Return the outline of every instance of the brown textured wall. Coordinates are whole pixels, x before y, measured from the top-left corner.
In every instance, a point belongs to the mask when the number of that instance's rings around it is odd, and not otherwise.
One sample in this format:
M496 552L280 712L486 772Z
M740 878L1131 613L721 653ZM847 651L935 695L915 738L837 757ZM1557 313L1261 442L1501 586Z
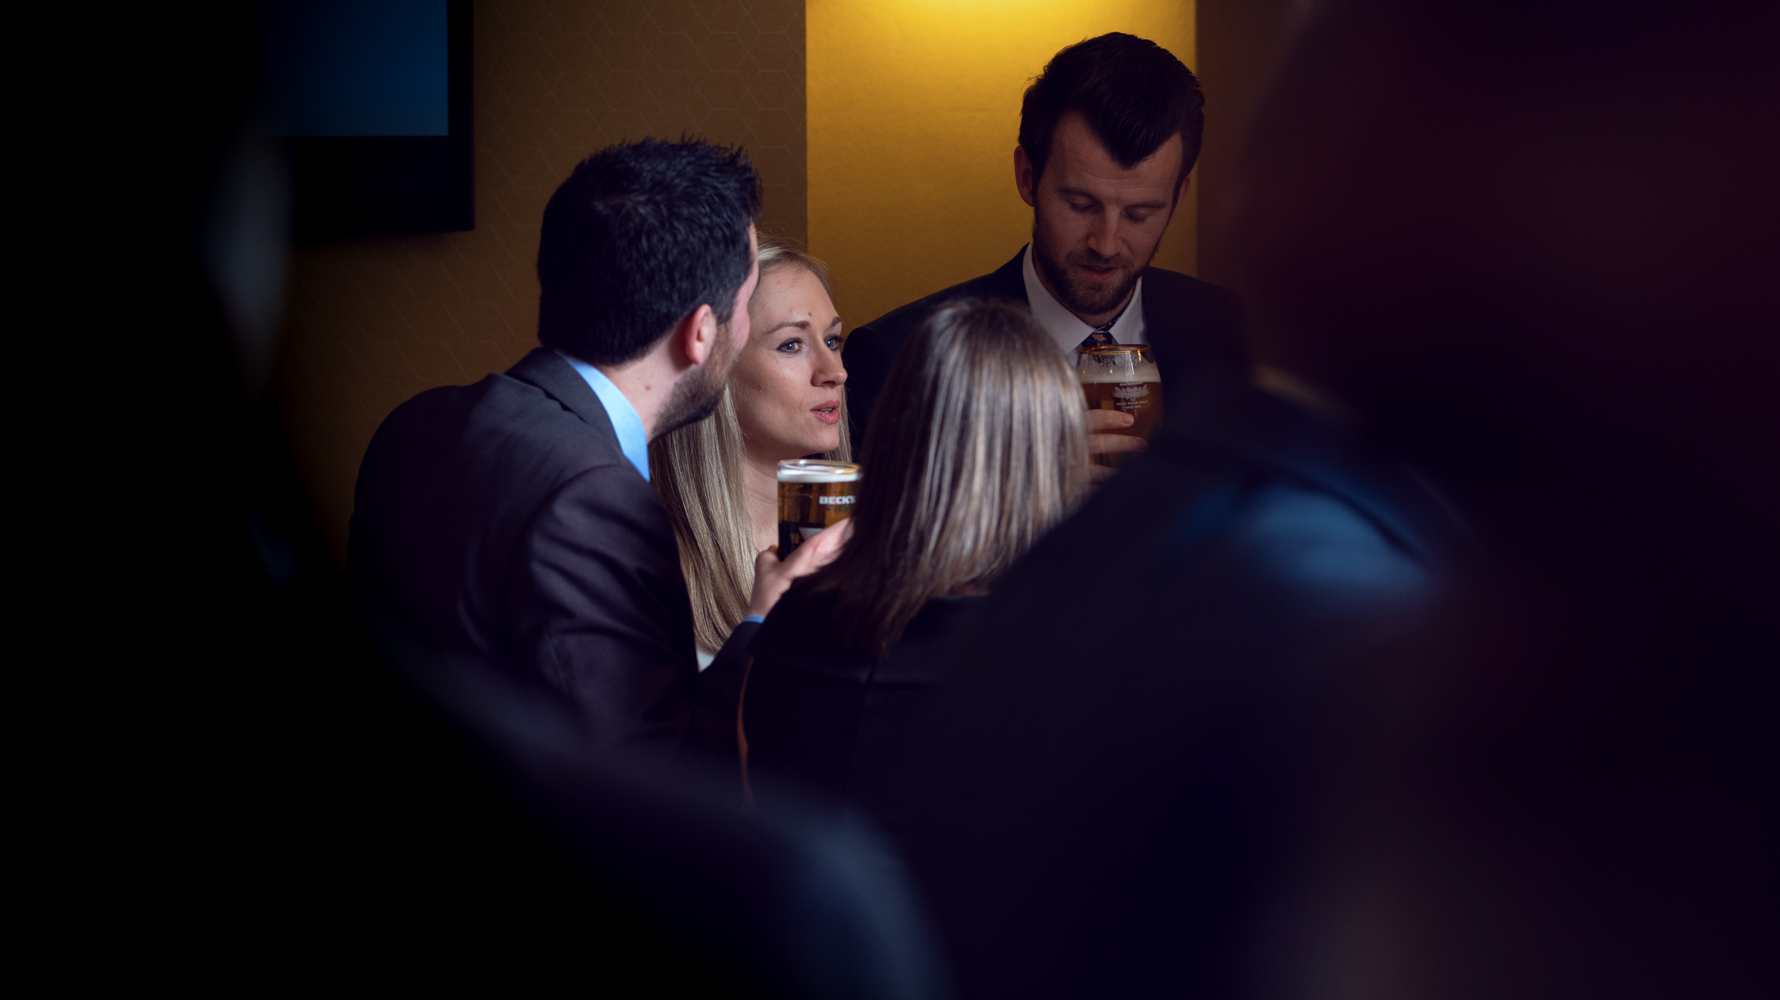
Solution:
M1204 145L1197 170L1199 190L1198 275L1204 279L1240 291L1235 257L1243 181L1242 159L1250 119L1290 41L1293 20L1303 5L1295 0L1197 0L1198 65L1194 67L1206 94L1206 124Z
M534 346L537 288L533 272L538 226L548 196L582 157L619 140L692 134L747 148L763 178L767 196L762 230L807 239L804 0L657 0L635 3L546 0L478 0L474 8L474 98L476 229L472 232L359 240L299 248L293 263L290 317L276 379L292 443L322 525L337 556L343 556L356 470L374 429L396 405L430 386L469 383L507 367Z

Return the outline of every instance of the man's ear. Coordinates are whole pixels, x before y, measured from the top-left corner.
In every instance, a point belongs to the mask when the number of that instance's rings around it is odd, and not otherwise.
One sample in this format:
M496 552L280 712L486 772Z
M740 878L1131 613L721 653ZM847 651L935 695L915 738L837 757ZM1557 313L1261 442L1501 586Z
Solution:
M1032 162L1023 147L1017 146L1014 152L1014 164L1017 189L1024 202L1030 207L1036 207L1036 177Z
M677 366L694 367L703 364L710 356L716 345L716 339L720 331L711 305L704 304L682 319L676 326L672 335L674 341Z
M1175 196L1168 209L1167 218L1164 223L1164 229L1171 223L1181 204L1189 187L1191 179L1190 171L1181 181L1176 191Z

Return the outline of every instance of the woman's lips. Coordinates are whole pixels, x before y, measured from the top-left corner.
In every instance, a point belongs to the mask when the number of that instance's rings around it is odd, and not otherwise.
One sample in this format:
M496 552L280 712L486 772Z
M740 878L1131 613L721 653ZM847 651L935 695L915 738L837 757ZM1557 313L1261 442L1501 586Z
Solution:
M832 424L838 423L840 417L838 400L828 400L812 410L817 418L825 423Z

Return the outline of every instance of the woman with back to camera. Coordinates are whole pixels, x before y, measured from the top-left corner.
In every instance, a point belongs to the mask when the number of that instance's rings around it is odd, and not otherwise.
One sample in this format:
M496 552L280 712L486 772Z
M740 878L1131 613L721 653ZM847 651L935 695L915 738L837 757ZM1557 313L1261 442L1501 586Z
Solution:
M999 575L1084 497L1090 481L1081 389L1062 354L1024 311L1004 304L965 301L941 307L909 337L887 377L864 444L863 469L850 539L832 563L792 585L755 636L738 726L751 787L787 783L853 801L880 815L913 734L918 732L947 660L942 652Z
M748 613L757 554L777 542L777 462L814 455L849 462L851 451L845 409L845 370L840 357L842 322L834 307L828 270L821 261L779 242L761 238L758 255L760 278L748 306L752 333L737 360L731 382L711 417L661 436L650 444L651 479L670 515L691 600L700 666L705 667Z

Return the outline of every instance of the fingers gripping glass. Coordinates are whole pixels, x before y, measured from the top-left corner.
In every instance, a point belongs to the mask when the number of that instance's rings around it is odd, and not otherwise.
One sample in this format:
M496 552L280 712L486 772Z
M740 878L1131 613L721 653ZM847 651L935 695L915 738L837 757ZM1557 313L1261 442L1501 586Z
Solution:
M1148 440L1160 425L1163 411L1163 396L1159 373L1151 347L1143 344L1123 344L1088 348L1081 351L1076 371L1090 409L1114 410L1130 414L1135 422L1126 433ZM1093 456L1098 464L1119 465L1125 454L1101 454Z

